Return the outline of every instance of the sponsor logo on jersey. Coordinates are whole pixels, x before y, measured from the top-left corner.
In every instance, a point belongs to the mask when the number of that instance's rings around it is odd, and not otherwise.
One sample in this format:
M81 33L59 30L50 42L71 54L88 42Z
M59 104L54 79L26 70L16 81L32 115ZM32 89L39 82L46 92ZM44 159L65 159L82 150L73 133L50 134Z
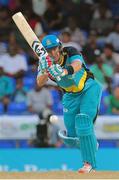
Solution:
M68 112L68 109L67 108L63 108L63 112Z

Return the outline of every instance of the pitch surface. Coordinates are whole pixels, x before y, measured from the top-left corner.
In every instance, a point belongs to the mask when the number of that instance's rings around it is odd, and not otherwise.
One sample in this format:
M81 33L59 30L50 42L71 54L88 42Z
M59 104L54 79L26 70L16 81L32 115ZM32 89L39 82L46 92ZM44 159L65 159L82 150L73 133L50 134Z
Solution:
M0 175L0 179L119 179L119 172L115 171L114 173L114 171L110 172L112 171L102 171L94 172L87 174L79 174L78 172L72 171L50 171L48 172L21 172L15 173L1 172Z

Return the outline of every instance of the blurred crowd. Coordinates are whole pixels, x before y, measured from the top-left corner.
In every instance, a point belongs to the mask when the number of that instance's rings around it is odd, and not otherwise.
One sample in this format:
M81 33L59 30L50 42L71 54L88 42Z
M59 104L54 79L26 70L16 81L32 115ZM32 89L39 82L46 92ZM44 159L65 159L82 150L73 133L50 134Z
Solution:
M104 115L108 114L113 115L119 115L119 0L0 0L0 114L38 114L40 121L36 128L37 128L36 139L29 142L25 140L26 145L22 145L25 147L55 147L59 147L63 146L57 135L58 127L53 124L49 121L49 117L53 114L62 115L62 105L61 101L62 97L62 93L56 85L56 84L49 80L44 88L39 88L36 83L38 60L36 56L26 42L17 28L12 19L12 15L17 12L21 11L40 40L47 34L55 34L61 39L63 47L70 46L74 46L78 51L82 53L89 68L94 74L96 78L102 85L103 89L99 114ZM14 141L15 143L14 147L21 147L21 141Z
M47 34L55 34L61 39L63 47L70 46L76 47L78 51L82 53L89 68L94 74L96 78L102 85L103 89L100 110L100 115L111 114L115 115L119 114L119 0L69 0L67 1L61 0L0 0L0 114L29 114L36 113L40 115L46 108L50 109L52 113L62 115L62 105L61 103L62 93L55 84L49 81L44 88L39 88L36 83L38 60L36 56L23 38L12 19L12 15L17 12L21 11L40 40Z

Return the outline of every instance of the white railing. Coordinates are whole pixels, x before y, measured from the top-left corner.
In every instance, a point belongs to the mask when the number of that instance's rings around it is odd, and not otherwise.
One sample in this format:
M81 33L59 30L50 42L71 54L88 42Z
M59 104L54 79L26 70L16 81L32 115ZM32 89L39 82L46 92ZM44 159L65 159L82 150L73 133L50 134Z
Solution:
M36 125L37 125L39 121L39 117L36 115L1 115L0 118L0 139L31 139L35 137L36 135ZM119 116L98 116L98 117L95 124L95 132L98 139L119 139ZM63 121L63 116L59 116L59 118L57 122L55 122L59 127L60 129L64 129L65 127Z

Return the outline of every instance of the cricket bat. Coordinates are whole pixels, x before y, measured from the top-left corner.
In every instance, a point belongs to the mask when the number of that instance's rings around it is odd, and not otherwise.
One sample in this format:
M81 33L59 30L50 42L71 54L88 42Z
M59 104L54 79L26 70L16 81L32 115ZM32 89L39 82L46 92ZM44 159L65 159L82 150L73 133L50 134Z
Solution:
M21 12L17 12L19 13L14 14L12 17L13 20L21 33L27 42L33 50L38 57L39 58L43 57L44 56L45 58L48 57L48 54L46 50L43 46L42 44L36 35L33 31L32 29L25 18ZM60 77L57 77L58 82L60 79Z

